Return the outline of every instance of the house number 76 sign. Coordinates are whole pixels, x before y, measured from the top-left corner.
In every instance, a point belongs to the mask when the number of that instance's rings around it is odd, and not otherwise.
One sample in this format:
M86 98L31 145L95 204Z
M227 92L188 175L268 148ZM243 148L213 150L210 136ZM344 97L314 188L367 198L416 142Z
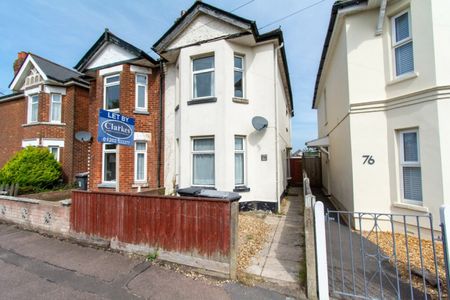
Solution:
M367 164L372 165L375 163L375 160L372 155L363 155L362 158L364 159L363 164Z

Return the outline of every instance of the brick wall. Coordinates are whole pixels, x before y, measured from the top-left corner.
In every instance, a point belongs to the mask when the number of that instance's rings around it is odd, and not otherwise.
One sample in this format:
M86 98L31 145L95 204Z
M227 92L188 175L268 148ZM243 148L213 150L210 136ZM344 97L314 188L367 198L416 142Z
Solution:
M70 229L70 207L64 205L60 202L53 202L4 196L0 196L0 220L15 223L34 230L43 230L60 234L67 235Z
M135 118L135 132L141 132L150 133L151 138L147 143L147 170L148 188L154 188L158 187L157 177L158 149L159 119L160 115L159 98L159 71L156 67L148 77L148 110L149 114L135 114L135 73L130 72L130 65L125 64L120 75L120 113L129 117ZM96 79L91 82L89 116L89 130L93 135L93 142L91 146L90 177L90 190L106 189L97 187L102 181L102 144L97 142L98 120L99 109L103 107L103 77L97 72ZM130 192L137 191L137 187L134 183L134 147L118 146L119 170L117 179L120 192Z
M23 130L22 125L25 121L26 102L24 97L0 103L0 168L11 158L13 154L21 149L22 143Z

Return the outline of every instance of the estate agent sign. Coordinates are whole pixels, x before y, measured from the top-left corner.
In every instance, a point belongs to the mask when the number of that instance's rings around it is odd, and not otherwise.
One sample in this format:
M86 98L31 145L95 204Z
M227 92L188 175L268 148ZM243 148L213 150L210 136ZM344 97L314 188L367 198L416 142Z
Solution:
M100 109L99 113L98 134L98 141L102 143L107 143L123 145L128 146L133 146L134 138L134 131L135 119L121 115L121 114L101 109Z

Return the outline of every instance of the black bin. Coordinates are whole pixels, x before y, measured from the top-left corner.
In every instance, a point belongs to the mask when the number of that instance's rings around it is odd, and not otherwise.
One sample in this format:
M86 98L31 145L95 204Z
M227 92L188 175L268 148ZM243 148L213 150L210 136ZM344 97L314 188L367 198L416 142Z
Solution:
M203 188L199 187L188 187L190 188L186 188L178 189L177 192L180 196L199 197L207 198L226 199L232 201L236 201L240 199L241 197L239 194L234 192L218 191L214 189Z
M87 190L88 172L84 172L86 173L79 173L75 175L76 181L75 181L78 188L78 189L83 190Z

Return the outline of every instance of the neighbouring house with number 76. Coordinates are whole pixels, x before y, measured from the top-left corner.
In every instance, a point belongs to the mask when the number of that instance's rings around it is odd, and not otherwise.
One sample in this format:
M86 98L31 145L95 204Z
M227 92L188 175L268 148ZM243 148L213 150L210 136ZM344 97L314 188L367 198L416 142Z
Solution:
M437 216L442 203L450 203L450 19L450 4L449 0L387 0L348 0L338 1L334 4L318 73L312 107L317 110L319 139L308 142L306 146L320 148L322 152L323 188L338 208L351 211L413 214L430 212Z

